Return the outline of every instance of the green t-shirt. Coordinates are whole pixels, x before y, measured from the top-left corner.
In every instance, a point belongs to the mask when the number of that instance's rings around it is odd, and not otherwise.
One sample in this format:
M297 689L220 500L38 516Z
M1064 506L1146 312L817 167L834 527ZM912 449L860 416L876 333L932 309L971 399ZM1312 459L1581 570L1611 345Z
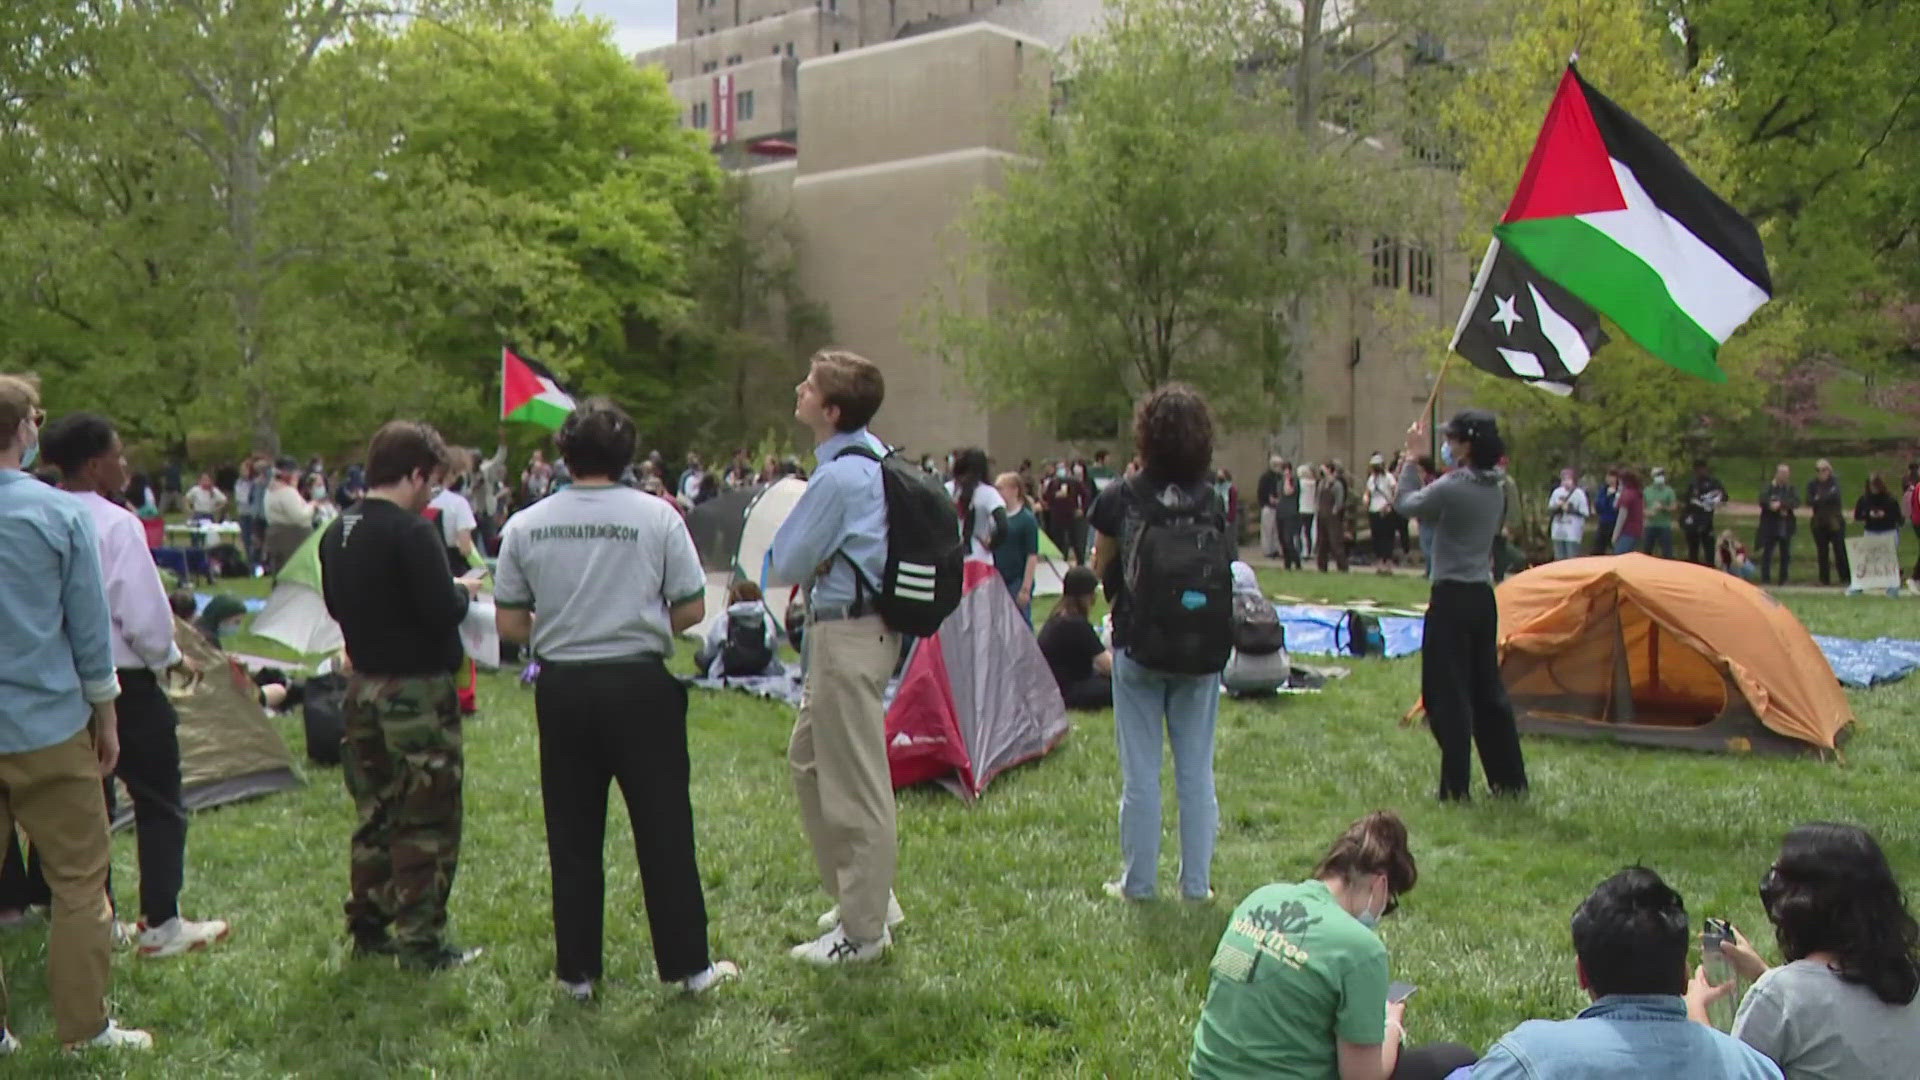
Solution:
M1008 517L1006 531L999 546L993 550L994 561L1009 590L1017 596L1023 582L1028 558L1038 554L1039 532L1036 518L1029 508L1023 506Z
M1384 1042L1388 973L1387 952L1377 936L1336 904L1324 882L1310 881L1297 884L1272 884L1254 891L1235 909L1210 966L1210 989L1195 1031L1190 1067L1195 1080L1332 1080L1338 1076L1337 1042L1374 1046Z
M1651 483L1644 489L1645 509L1645 525L1652 527L1670 527L1673 519L1673 512L1677 502L1675 490L1666 482Z
M1111 468L1098 465L1089 467L1087 477L1096 492L1103 490L1116 479L1116 474Z

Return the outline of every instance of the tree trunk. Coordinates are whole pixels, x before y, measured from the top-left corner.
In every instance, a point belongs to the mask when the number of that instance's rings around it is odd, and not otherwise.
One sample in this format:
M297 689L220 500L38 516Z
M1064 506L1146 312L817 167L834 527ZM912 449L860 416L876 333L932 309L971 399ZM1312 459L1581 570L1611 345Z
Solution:
M258 221L262 179L258 140L248 136L249 126L236 117L230 119L228 226L234 249L231 301L241 385L247 394L251 432L255 448L270 455L278 455L280 444L272 385L263 361L259 338L263 306L263 286L259 252Z

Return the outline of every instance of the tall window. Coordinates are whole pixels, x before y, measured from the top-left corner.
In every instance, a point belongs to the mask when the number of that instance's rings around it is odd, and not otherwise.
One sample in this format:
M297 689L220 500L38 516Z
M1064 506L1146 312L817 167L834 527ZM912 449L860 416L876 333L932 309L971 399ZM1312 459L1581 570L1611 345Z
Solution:
M1435 257L1431 248L1424 244L1416 244L1409 247L1407 251L1407 271L1408 289L1413 295L1424 296L1434 296L1435 284Z
M1376 237L1372 248L1372 283L1375 287L1388 288L1398 288L1401 282L1400 271L1400 243L1391 237Z
M708 112L709 106L707 102L702 101L694 103L691 109L690 126L696 129L705 129L708 125Z
M742 121L753 119L754 111L754 92L750 90L740 91L736 94L736 119Z

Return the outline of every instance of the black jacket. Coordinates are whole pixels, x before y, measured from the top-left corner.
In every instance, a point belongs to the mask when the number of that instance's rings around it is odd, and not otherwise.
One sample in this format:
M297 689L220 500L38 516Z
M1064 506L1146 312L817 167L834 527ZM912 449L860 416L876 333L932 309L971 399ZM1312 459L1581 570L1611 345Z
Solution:
M1866 532L1875 533L1897 530L1903 522L1903 515L1898 500L1890 494L1875 494L1870 492L1861 496L1854 509L1854 520L1863 523Z

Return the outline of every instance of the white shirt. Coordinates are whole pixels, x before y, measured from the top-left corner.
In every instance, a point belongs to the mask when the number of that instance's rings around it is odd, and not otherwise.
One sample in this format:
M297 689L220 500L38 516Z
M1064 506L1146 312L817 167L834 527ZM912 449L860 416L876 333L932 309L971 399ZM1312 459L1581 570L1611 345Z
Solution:
M1570 489L1562 486L1555 488L1549 498L1549 512L1551 516L1550 536L1553 541L1577 542L1582 539L1585 521L1590 514L1590 508L1585 492L1576 486Z
M112 632L112 650L115 668L164 670L181 659L174 638L174 618L160 575L151 557L142 524L133 513L92 492L75 493L75 497L84 504L93 522L98 542Z
M444 545L450 548L458 547L458 538L461 533L476 528L477 520L470 503L462 493L451 490L444 490L430 501L429 506L439 511L439 523Z
M1311 477L1305 477L1298 480L1299 500L1299 508L1302 515L1309 517L1315 516L1317 509L1317 481Z
M312 527L313 509L301 496L295 485L276 482L270 486L264 503L265 517L268 524L299 527Z
M1005 500L992 485L984 482L975 487L969 509L961 523L963 532L970 530L968 560L993 563L992 549L987 545L992 535L993 511L1006 511ZM954 481L948 481L945 486L949 496L957 499L957 489Z
M1397 484L1392 476L1383 473L1369 476L1366 487L1366 491L1369 513L1384 513L1392 509L1397 489Z
M226 504L228 500L226 494L216 487L202 487L197 485L186 492L184 499L187 510L190 515L203 516L211 516L217 514Z

